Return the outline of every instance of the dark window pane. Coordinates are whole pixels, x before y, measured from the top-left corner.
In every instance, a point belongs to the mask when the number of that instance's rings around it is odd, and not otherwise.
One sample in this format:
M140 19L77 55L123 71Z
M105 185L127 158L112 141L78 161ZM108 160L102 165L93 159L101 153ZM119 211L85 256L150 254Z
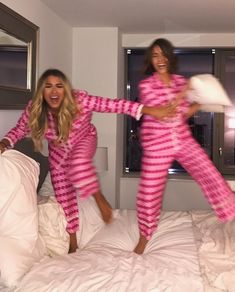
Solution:
M176 53L178 57L178 74L185 76L187 78L197 74L206 74L204 73L213 74L214 72L214 55L211 49L196 50L188 49L176 49ZM136 172L140 171L141 161L141 148L139 138L139 130L141 122L136 121L130 117L126 117L126 126L125 139L126 143L125 154L125 172ZM145 49L136 49L134 50L127 50L126 66L127 76L127 95L130 100L137 101L138 99L138 84L141 79L146 77L142 75L141 71L143 64ZM213 122L213 113L205 112L199 112L188 120L194 136L212 159L212 144ZM184 170L175 160L169 172L173 173L178 172L184 172Z
M225 109L225 119L224 124L225 122L224 133L224 152L223 150L224 158L224 163L225 167L231 168L235 168L235 89L234 85L235 79L235 55L234 53L230 54L228 53L224 58L224 75L223 77L224 81L224 85L229 96L233 104L233 107L229 107Z

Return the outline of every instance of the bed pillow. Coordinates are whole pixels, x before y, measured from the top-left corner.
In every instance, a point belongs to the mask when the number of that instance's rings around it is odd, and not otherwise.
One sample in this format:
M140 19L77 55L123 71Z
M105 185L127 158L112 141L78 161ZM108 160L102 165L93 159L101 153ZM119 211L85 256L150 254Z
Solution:
M53 195L49 197L43 195L39 195L40 199L38 204L39 218L39 232L44 241L46 248L48 254L53 257L54 256L68 253L69 245L69 237L66 231L66 227L67 221L63 210ZM79 248L85 247L90 240L95 236L98 231L102 229L105 225L104 221L102 220L100 212L94 199L91 195L90 197L85 200L80 201L78 197L79 213L79 229L76 234ZM43 188L45 192L45 188L41 187Z
M192 102L196 102L203 105L207 105L204 107L206 111L210 111L210 106L213 111L222 111L223 108L220 106L232 106L231 100L229 98L225 90L222 85L217 78L210 74L202 74L198 75L195 75L190 78L190 88L191 88L188 92L187 96L190 101ZM215 106L219 105L219 107Z
M45 240L47 248L52 256L59 253L64 253L66 246L66 239L62 229L58 229L52 223L56 221L56 217L59 216L60 220L63 213L59 207L55 205L56 199L52 197L56 196L55 195L50 176L50 173L48 173L43 183L39 192L40 196L45 198L45 201L49 200L48 201L47 205L39 205L40 212L39 215L40 234L42 235ZM83 248L90 240L105 224L101 217L101 215L94 198L91 196L84 200L78 197L79 215L79 223L80 227L78 232L77 230L77 236L78 244L79 248ZM53 208L53 214L51 214L50 219L51 220L50 227L44 225L48 223L49 217L47 218L48 214L50 208ZM56 232L60 234L57 243L57 248L54 242ZM54 203L54 206L50 205ZM60 226L62 228L62 222ZM57 209L57 212L54 211Z
M67 254L69 249L69 235L66 230L67 222L62 208L58 202L56 201L55 196L42 196L38 195L38 201L39 223L39 232L44 241L48 254L52 257L58 255Z
M34 145L32 139L29 137L27 137L19 141L15 144L14 149L19 151L24 154L32 158L37 162L39 163L40 168L39 179L37 187L37 191L39 191L42 185L49 170L49 166L48 157L47 158L44 152L41 152L41 153L34 150ZM45 146L45 141L43 139L43 145L46 150Z
M200 106L200 110L206 112L219 112L223 113L225 110L225 106L221 105L211 104L203 104Z
M85 247L90 240L94 237L99 230L100 230L106 225L103 220L99 209L97 205L93 196L91 196L85 199L85 200L78 197L79 213L79 231L77 231L77 239L79 248L81 248Z
M1 277L7 286L15 286L24 274L27 273L33 264L41 259L45 253L45 247L43 242L38 233L37 195L36 190L38 182L39 172L39 167L36 161L21 153L15 150L6 150L0 157L0 167L1 171L0 176L0 269Z

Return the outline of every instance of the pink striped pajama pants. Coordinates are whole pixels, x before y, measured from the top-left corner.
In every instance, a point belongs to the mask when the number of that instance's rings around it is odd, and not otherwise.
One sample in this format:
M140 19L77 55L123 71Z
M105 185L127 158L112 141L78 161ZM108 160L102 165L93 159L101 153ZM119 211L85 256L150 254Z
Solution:
M56 198L58 202L62 207L65 213L67 221L67 226L66 230L70 233L74 233L78 230L79 226L79 210L77 202L77 195L84 199L93 194L97 192L100 188L95 168L92 161L94 155L96 150L96 135L89 135L83 141L79 141L75 146L71 152L68 159L62 164L59 168L51 167L51 175L52 183L54 187Z
M206 198L220 220L225 221L235 218L235 197L227 183L211 161L205 152L193 137L189 136L178 141L178 147L174 147L173 143L168 144L172 146L164 148L162 144L160 143L155 146L154 150L143 149L141 176L137 198L137 209L140 234L149 240L156 229L159 221L161 209L163 194L166 184L168 174L168 170L174 160L177 160L195 180L201 188Z

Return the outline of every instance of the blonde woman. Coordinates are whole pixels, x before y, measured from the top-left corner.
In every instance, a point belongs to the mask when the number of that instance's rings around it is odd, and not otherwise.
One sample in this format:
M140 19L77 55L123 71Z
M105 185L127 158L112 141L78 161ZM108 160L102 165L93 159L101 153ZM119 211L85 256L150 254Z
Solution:
M113 210L101 192L96 172L92 160L96 150L97 142L97 135L95 126L91 123L92 111L100 112L126 114L139 119L142 114L148 114L159 119L174 115L175 111L175 106L171 104L161 107L147 107L140 104L122 99L112 99L89 95L86 91L78 90L73 90L69 81L63 72L56 69L47 69L39 79L35 95L26 107L16 126L7 133L0 143L0 153L4 152L8 147L13 147L16 142L30 134L37 150L41 150L43 137L48 140L50 172L56 198L58 202L63 208L67 221L67 231L70 235L70 247L69 252L75 252L77 248L76 232L79 227L79 214L77 202L77 194L84 199L93 194L101 213L103 220L107 223L111 221Z

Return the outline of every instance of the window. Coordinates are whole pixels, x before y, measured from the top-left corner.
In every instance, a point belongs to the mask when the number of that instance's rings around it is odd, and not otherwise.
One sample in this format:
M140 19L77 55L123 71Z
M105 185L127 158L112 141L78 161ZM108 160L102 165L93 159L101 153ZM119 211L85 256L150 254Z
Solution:
M191 128L193 135L205 150L222 173L227 174L235 173L235 108L226 109L225 114L208 112L199 112L189 119L189 124ZM221 80L230 96L231 100L235 102L235 86L232 84L235 79L235 50L229 53L226 49L198 48L177 48L175 52L178 58L178 74L182 75L188 78L194 75L207 73L216 75ZM125 140L124 161L124 173L135 172L139 172L141 164L141 149L139 139L139 130L141 122L126 115L125 120L124 142ZM145 53L145 49L126 49L126 95L129 100L138 101L138 84L141 79L146 78L141 73ZM183 173L186 171L175 161L169 171L169 173Z
M218 122L218 137L219 143L218 147L219 151L218 166L223 174L235 174L235 81L235 50L230 49L230 50L221 51L218 57L220 61L219 72L219 76L234 106L226 108L224 114Z

